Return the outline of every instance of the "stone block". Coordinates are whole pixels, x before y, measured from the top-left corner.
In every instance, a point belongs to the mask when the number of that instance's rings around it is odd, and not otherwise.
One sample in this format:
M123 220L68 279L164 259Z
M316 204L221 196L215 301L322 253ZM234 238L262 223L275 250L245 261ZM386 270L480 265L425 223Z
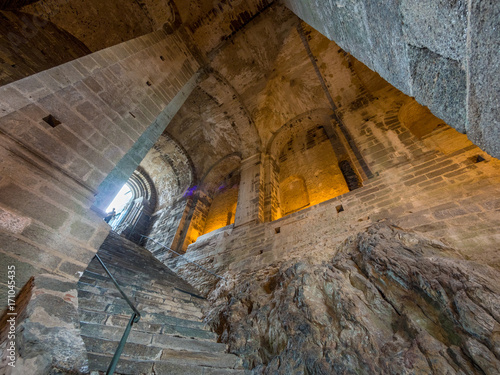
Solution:
M29 99L22 94L11 85L7 85L0 88L0 114L4 115L8 113L19 109L31 103L30 99Z
M59 267L59 271L63 273L64 274L68 275L69 278L76 281L79 279L81 273L85 270L86 266L87 265L79 264L67 261L62 263Z
M77 180L79 179L84 180L86 176L87 177L87 179L91 171L93 173L97 171L92 170L92 167L83 159L79 157L74 157L71 161L66 167L66 169L71 175L76 176Z
M80 240L85 242L89 240L95 232L95 228L85 223L80 220L75 220L71 225L70 230L70 234L74 236L76 238Z
M20 259L25 260L30 263L37 265L33 267L39 269L44 269L51 272L55 270L61 259L52 253L47 252L45 249L42 249L34 244L28 242L24 239L10 236L0 233L1 250Z
M444 57L458 61L464 61L466 52L466 35L465 31L467 27L467 5L463 2L453 2L425 0L418 3L418 5L410 0L402 0L400 7L403 20L403 28L405 39L410 45L427 48L438 53Z
M459 62L445 58L437 54L426 48L410 47L408 49L408 55L410 62L410 71L413 73L411 78L413 94L419 103L425 103L434 115L442 119L459 131L463 133L466 131L465 127L466 115L465 111L466 105L466 74Z
M81 81L87 86L87 87L97 94L103 91L103 87L92 77L88 77Z
M419 183L427 180L427 177L425 176L419 176L404 182L404 185L407 186L411 186L415 185Z
M65 63L57 67L65 76L67 80L68 80L70 84L74 83L80 80L85 77L76 69L76 68L73 64L69 63Z
M27 227L31 224L31 219L28 217L21 216L11 211L3 210L5 209L0 208L0 229L9 232L13 233L18 234L22 233L25 229Z
M0 290L0 298L1 296L0 310L3 310L6 305L7 301L7 290L8 280L7 278L8 274L5 270L7 266L14 265L16 270L16 290L19 291L26 283L33 276L38 275L41 271L36 267L31 264L24 262L5 253L3 248L3 244L1 242L0 244L0 263L5 267L0 274L0 284L2 287Z
M84 99L81 93L73 86L68 86L61 90L58 90L55 94L65 105L73 107L81 103Z
M58 84L59 89L61 89L71 84L72 83L70 79L66 76L63 70L60 66L47 70L48 75L54 79Z
M11 182L0 186L0 202L6 206L11 207L27 216L31 217L54 229L60 228L68 218L69 214L65 211L48 202L42 198L30 192Z
M77 106L76 109L85 119L91 121L97 117L99 114L100 116L100 111L92 104L87 101Z
M470 87L468 101L468 107L467 136L479 147L495 157L500 157L500 97L498 93L500 89L500 44L498 20L500 16L500 3L492 1L471 0L470 5L470 20L468 32L470 37L468 53L468 70Z
M434 178L435 177L440 176L448 172L454 171L458 169L460 167L456 164L454 164L447 167L443 168L437 170L426 174L426 176L430 179Z

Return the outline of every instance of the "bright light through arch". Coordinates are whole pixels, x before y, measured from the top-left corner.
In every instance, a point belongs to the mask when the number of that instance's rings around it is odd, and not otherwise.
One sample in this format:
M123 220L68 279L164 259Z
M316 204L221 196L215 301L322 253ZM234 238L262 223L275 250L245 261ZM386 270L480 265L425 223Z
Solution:
M111 212L114 207L116 211L118 213L119 213L123 210L132 198L132 192L128 184L125 184L121 189L117 195L115 197L109 206L107 207L106 212Z

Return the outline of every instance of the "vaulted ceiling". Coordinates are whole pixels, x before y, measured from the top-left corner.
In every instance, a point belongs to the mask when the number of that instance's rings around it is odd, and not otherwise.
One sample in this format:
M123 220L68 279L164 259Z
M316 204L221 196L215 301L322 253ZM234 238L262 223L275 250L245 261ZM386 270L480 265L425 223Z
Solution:
M307 25L280 3L267 0L173 0L112 1L90 0L60 0L20 1L9 0L0 3L3 14L20 18L30 14L69 38L60 45L73 49L80 48L75 56L66 56L66 60L108 47L162 28L168 33L178 30L203 67L204 73L186 102L168 125L164 134L141 165L163 187L169 186L169 198L196 183L209 179L212 186L216 175L223 179L237 168L241 160L265 149L275 133L291 121L312 111L326 111L347 106L367 90L376 90L386 85L378 76L346 54L335 44ZM172 160L190 160L173 167ZM172 138L178 146L172 147ZM182 170L189 165L190 171ZM173 174L169 178L162 174Z

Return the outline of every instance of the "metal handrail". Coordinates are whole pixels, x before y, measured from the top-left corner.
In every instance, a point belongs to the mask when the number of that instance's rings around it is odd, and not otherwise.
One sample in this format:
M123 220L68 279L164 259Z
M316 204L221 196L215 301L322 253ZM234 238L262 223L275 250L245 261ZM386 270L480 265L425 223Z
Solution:
M139 312L130 300L125 294L119 285L116 280L111 274L105 265L100 257L96 254L95 256L99 262L113 282L116 287L119 291L128 304L135 313L137 316L137 320L133 322L137 323L139 320L141 316L140 312Z
M141 239L146 238L152 241L166 249L176 254L180 257L181 257L189 263L190 263L207 272L225 281L227 281L225 278L201 266L196 263L191 261L186 258L181 254L173 250L168 247L149 237L144 235L141 235Z
M106 375L112 375L114 372L118 363L120 357L125 345L133 324L139 322L141 315L140 313L123 291L104 263L100 257L96 253L95 257L99 262L116 287L133 311L133 312L118 346L106 373Z

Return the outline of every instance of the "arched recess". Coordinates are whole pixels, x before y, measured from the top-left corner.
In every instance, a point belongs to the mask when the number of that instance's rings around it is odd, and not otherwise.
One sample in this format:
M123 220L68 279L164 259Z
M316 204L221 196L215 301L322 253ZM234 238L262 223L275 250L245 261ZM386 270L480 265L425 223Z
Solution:
M141 234L146 233L149 227L151 218L156 206L157 200L157 194L153 182L145 170L139 166L129 179L127 183L132 193L132 197L128 204L117 218L110 223L114 231L134 242L139 243L141 239Z
M332 110L321 108L303 113L282 126L271 138L266 147L267 178L266 185L266 202L265 219L270 221L310 205L314 205L360 187L362 182L360 175L357 171L348 144L336 130L335 123L332 119ZM288 201L300 190L304 192L300 194L300 202L292 204ZM299 188L298 180L303 181L303 187Z
M287 215L309 206L310 201L305 181L303 177L294 175L288 177L284 180L280 182L280 196L282 211L283 215Z
M185 251L190 244L196 241L199 236L208 232L227 225L228 218L233 223L238 195L239 179L239 170L241 162L241 154L237 153L232 153L222 158L212 165L201 180L193 197L192 209L187 217L177 250ZM231 212L233 217L228 217Z

